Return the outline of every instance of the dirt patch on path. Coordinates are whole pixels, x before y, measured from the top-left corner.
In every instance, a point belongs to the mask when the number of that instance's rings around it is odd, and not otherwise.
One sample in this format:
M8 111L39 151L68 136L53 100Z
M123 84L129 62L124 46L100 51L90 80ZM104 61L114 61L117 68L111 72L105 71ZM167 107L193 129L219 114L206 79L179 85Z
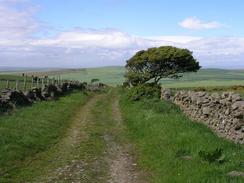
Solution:
M108 160L109 164L109 183L146 183L145 174L141 171L138 168L136 162L134 158L131 154L133 148L131 144L117 143L111 138L108 136L104 137L108 144L108 150L109 156ZM116 97L112 105L113 120L116 124L115 125L115 133L119 133L123 130L124 126L123 124L122 117L119 106L119 101Z

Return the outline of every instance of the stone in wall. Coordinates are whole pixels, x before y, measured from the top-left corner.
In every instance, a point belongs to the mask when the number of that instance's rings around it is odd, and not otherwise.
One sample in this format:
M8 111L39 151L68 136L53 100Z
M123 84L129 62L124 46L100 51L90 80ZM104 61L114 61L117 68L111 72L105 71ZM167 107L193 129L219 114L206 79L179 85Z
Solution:
M161 99L170 100L172 100L172 91L169 89L164 89L162 90L161 91Z
M1 98L5 100L6 101L13 103L15 105L20 105L24 106L25 105L29 105L31 103L29 99L25 96L23 92L15 90L11 90L8 89L4 90L2 92Z

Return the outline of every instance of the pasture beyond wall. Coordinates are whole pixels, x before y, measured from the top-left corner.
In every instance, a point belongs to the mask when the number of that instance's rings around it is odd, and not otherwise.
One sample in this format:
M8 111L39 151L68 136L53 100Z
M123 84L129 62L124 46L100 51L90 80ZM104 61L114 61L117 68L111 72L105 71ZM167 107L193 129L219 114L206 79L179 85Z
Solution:
M176 92L174 95L171 89L162 89L161 94L161 98L164 99L169 100L178 105L185 114L192 119L205 124L206 125L220 136L228 139L237 143L244 144L244 100L240 96L240 95L232 92L214 93L187 91L182 90Z

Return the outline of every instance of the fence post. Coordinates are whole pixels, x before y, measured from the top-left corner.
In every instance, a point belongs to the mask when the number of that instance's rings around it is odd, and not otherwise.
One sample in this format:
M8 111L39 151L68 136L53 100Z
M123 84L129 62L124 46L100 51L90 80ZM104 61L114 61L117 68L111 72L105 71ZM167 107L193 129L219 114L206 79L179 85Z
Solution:
M39 78L37 78L36 84L36 88L39 88Z
M58 85L58 79L59 78L55 77L55 85Z
M45 87L44 83L44 79L42 77L42 89L43 91Z
M32 76L31 87L32 90L34 83L34 78Z
M27 91L27 75L25 73L24 80L24 91Z
M19 88L19 80L16 80L16 90L20 89Z
M7 80L6 85L6 89L9 89L9 80Z
M59 74L59 83L61 86L61 76Z
M48 78L44 77L44 82L45 86L47 83L47 79Z
M52 85L56 84L55 83L55 78L53 76L52 81Z

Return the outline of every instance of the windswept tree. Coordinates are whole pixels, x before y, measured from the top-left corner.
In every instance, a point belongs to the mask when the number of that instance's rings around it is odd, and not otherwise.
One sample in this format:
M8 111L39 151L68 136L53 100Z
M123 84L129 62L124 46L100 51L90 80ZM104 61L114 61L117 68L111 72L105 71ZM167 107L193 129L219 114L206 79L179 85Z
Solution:
M163 78L177 78L181 77L183 73L188 72L195 72L200 69L199 62L193 57L192 52L187 49L183 49L170 46L163 46L158 48L150 48L147 50L142 50L138 52L131 58L127 62L126 67L127 71L125 75L127 81L134 86L139 84L143 84L149 82L156 84Z

